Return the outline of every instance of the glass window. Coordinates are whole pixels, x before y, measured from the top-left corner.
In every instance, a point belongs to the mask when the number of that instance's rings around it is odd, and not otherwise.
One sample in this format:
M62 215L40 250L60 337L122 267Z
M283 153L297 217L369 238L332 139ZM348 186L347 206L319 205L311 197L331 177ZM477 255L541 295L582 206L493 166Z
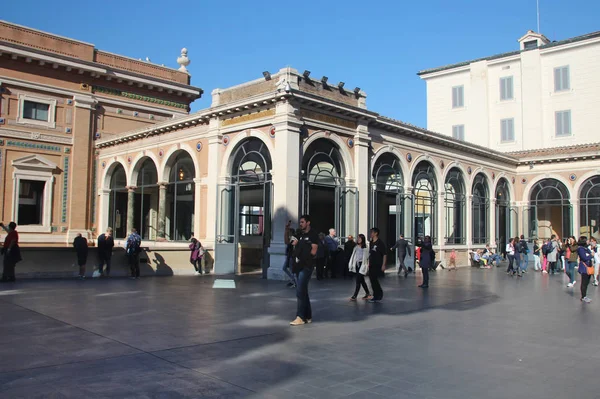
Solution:
M452 107L455 108L459 108L464 107L464 86L457 86L452 88Z
M537 237L545 239L550 238L553 233L562 238L571 235L571 209L569 191L563 183L555 179L547 178L536 183L532 188L530 194L528 229L522 233L532 237Z
M444 203L446 215L445 244L464 244L466 240L464 232L465 218L465 210L466 198L462 174L459 169L453 168L448 173L445 183L445 196Z
M570 79L569 66L564 66L560 67L554 68L554 84L555 92L562 91L570 89Z
M506 77L500 78L500 100L504 101L505 100L512 100L513 98L513 76L508 76L510 77Z
M157 171L154 163L151 159L147 158L143 162L139 170L137 180L137 185L134 196L134 225L141 237L145 240L156 240L158 231L158 210L159 192Z
M514 119L510 118L511 119L502 119L501 122L501 141L504 142L511 142L515 141L514 130Z
M437 234L436 230L437 226L436 219L437 219L436 194L436 182L434 168L430 163L423 161L417 167L413 176L414 209L415 221L414 220L415 236L418 239L427 236L431 236L433 244L437 244Z
M195 197L195 184L193 180L195 177L195 170L192 158L189 154L184 151L180 151L171 164L171 168L169 178L169 182L167 186L166 201L167 216L165 222L165 227L166 239L174 241L187 241L192 237L193 232Z
M464 125L454 125L452 128L452 135L454 139L465 141L464 132Z
M44 181L30 180L19 180L18 214L17 219L19 225L43 225L43 209L44 205L43 201L46 182Z
M531 41L526 41L524 44L524 49L526 50L533 49L538 47L538 41L536 40L529 40Z
M41 103L33 102L35 101L23 100L23 118L28 119L41 121L48 122L48 118L50 105L49 104Z
M122 165L118 164L112 172L110 184L109 207L109 227L113 227L113 233L115 238L125 238L127 234L127 212L128 198L126 174Z
M483 174L478 174L475 178L472 191L472 226L473 244L484 244L488 243L488 233L489 207L488 188L486 179Z
M600 241L600 175L597 175L585 181L581 188L580 195L580 234L588 237L594 237Z
M571 136L571 113L570 109L565 111L557 111L555 114L555 131L556 137Z

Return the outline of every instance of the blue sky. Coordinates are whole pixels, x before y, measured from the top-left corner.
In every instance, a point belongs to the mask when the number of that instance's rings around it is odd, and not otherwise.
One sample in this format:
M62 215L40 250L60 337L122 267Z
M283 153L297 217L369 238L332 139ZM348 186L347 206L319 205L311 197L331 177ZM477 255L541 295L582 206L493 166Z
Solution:
M420 70L517 49L517 39L529 29L536 30L536 0L477 1L469 0L390 1L386 0L304 1L263 2L234 0L230 1L197 0L193 1L118 1L57 3L49 1L30 0L26 2L9 1L2 9L1 19L95 44L97 48L137 58L149 57L153 62L175 67L180 48L187 47L191 61L192 84L205 90L205 96L193 104L193 111L210 106L210 90L230 86L261 77L264 70L274 72L288 65L302 71L308 68L314 77L328 76L330 82L344 81L348 87L360 87L368 93L367 106L373 111L426 128L426 84L415 74ZM541 31L553 41L600 30L600 0L540 0Z

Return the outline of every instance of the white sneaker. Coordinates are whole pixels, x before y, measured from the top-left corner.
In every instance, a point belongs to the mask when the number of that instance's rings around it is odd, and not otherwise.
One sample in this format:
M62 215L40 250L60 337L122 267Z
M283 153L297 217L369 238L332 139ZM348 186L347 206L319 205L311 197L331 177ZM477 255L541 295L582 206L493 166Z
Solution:
M598 281L594 281L593 284L594 286L598 286Z
M193 274L197 275L200 275L200 272L197 271Z
M576 281L575 281L571 284L573 284L573 286L578 282Z
M549 273L545 270L543 270L543 273L545 274Z
M573 283L568 283L567 286L568 288L572 288L573 287Z
M593 301L589 298L587 297L584 297L583 299L582 297L582 301L586 303L590 303Z

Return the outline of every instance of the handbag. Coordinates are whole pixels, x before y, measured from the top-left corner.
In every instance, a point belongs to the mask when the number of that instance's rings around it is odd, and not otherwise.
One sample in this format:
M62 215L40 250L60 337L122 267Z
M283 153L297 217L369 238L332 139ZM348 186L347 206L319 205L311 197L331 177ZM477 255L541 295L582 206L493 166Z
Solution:
M364 276L367 275L368 271L368 264L364 262L361 265L360 270L359 268L359 273Z
M586 265L587 270L587 274L591 276L594 276L595 272L595 268L592 266L588 266Z

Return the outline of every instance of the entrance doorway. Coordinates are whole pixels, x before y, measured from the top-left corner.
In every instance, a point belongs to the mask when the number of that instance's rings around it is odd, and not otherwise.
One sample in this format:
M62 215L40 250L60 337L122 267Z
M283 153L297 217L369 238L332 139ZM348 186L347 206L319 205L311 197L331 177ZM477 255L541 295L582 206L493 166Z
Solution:
M562 239L572 235L572 211L568 189L564 184L555 179L548 178L542 180L535 184L531 190L529 207L525 207L523 213L524 229L523 233L529 238L534 238L549 239L553 235L557 235Z
M508 188L508 181L504 178L500 178L497 184L495 193L496 203L495 216L496 214L496 244L499 249L499 252L504 253L506 249L506 246L512 236L513 238L516 233L512 231L514 225L516 228L516 210L510 204L511 200Z
M232 155L231 175L228 177L229 183L218 185L216 238L215 253L215 273L220 274L243 273L258 273L265 279L270 262L268 250L272 236L271 231L272 203L271 160L269 152L265 144L257 138L249 138L241 143Z
M434 168L432 164L426 161L421 161L416 168L412 180L415 205L414 226L414 235L417 240L422 239L426 236L430 236L433 244L437 244L437 209L436 200L437 194L436 190L437 184Z

